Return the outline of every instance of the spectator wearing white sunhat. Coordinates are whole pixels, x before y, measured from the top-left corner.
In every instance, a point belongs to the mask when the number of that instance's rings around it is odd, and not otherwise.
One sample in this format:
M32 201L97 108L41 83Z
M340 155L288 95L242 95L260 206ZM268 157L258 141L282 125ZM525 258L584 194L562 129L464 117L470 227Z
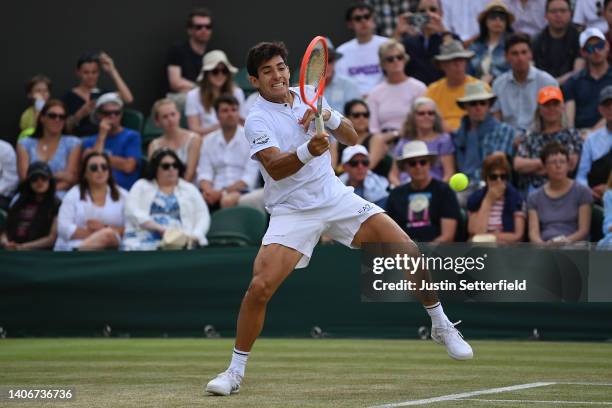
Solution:
M244 92L234 82L232 76L238 72L238 69L232 65L224 52L220 50L212 50L204 55L202 63L202 68L197 80L198 86L187 93L186 99L185 112L187 119L189 129L199 134L203 137L220 128L214 108L214 103L216 98L223 94L229 94L234 96L238 100L240 109L240 115L243 120L246 116L244 105L245 99Z
M429 151L425 142L418 140L405 143L401 157L397 157L399 170L406 170L410 175L411 181L391 191L387 203L386 209L389 216L406 232L417 242L453 242L460 213L459 205L455 194L446 183L433 178L430 172L432 163L437 157Z
M376 174L369 169L369 154L367 149L362 145L356 145L345 148L342 154L342 164L345 172L340 176L340 180L345 184L354 188L354 193L363 198L384 208L389 194L389 183L386 178Z

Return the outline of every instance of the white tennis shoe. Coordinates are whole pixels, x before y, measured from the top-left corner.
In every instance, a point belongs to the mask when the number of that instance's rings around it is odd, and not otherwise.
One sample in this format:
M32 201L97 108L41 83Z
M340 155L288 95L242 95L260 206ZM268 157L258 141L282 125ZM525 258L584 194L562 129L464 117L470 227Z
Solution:
M240 389L240 385L243 378L241 375L232 370L228 369L218 375L207 384L205 391L212 394L217 395L224 396L228 396L232 394L238 393Z
M432 326L431 334L431 338L437 343L445 346L450 357L457 360L467 360L473 358L473 351L470 345L464 340L462 334L454 327L462 322L460 319L457 323L452 323L448 320L446 320L445 325L441 327Z

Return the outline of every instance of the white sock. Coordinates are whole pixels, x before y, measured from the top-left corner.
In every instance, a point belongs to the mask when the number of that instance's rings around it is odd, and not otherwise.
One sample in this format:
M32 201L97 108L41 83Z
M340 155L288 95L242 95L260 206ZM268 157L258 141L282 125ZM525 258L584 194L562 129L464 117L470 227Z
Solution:
M424 307L431 318L432 322L432 325L436 327L440 327L444 325L444 324L448 319L443 310L443 308L440 302L438 302L433 305Z
M239 374L244 377L245 370L249 354L250 353L237 350L235 347L233 350L232 357L229 369Z

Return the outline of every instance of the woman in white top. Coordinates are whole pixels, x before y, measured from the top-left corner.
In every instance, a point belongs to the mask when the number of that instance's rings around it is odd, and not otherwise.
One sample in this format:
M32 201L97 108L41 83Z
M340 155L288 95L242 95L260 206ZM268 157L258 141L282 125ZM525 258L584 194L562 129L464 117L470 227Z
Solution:
M198 189L192 184L187 182L181 178L186 168L173 150L163 148L154 153L145 179L138 180L131 189L128 196L126 206L126 232L123 246L123 250L154 250L159 248L167 231L179 232L187 238L189 248L195 245L207 245L206 234L210 226L210 217L208 209Z
M235 85L232 78L232 74L236 74L238 70L231 64L223 51L217 50L213 50L204 55L201 73L197 79L199 86L188 92L186 97L185 112L187 119L189 129L204 136L218 129L219 125L214 108L214 100L222 94L232 94L239 100L241 117L243 121L246 116L244 109L245 96L243 90Z
M155 102L152 109L152 114L157 126L161 128L164 132L161 136L151 141L148 147L148 152L147 157L150 160L154 152L162 148L168 148L176 152L179 158L186 166L184 178L187 181L193 181L197 166L202 139L196 133L185 130L180 127L180 114L174 101L165 97Z
M55 250L90 250L110 248L118 248L124 229L124 205L127 192L116 184L110 171L110 160L105 153L93 152L86 155L83 160L80 172L79 184L70 189L64 198L59 210L58 221L58 238L55 245Z

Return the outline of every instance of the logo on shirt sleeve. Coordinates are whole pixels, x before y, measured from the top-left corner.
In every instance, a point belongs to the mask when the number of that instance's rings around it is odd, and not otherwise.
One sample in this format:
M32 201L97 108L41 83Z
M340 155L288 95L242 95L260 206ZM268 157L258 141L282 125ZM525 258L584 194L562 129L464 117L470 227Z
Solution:
M269 143L270 137L264 134L263 134L254 139L252 143L258 145L264 145L268 143Z

